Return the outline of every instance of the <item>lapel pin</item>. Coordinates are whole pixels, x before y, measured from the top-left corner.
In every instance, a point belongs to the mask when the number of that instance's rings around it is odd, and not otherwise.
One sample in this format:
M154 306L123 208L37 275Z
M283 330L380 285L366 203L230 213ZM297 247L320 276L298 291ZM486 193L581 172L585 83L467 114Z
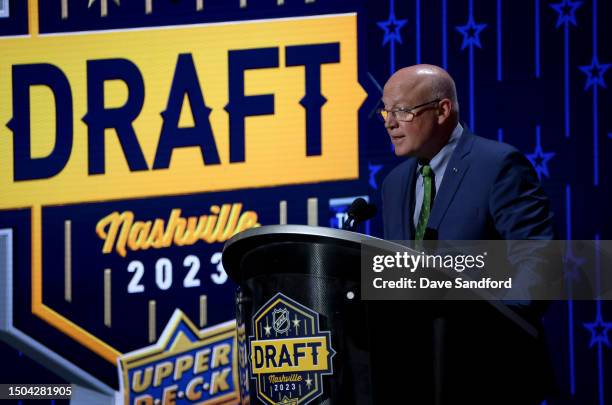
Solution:
M453 169L453 173L457 173L458 171L459 170L455 167L453 167L452 171Z

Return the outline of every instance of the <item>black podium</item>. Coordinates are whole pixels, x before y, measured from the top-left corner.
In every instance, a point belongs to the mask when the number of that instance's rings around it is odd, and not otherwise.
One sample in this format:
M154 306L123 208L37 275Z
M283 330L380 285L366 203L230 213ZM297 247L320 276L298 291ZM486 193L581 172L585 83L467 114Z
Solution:
M420 298L413 295L403 300L380 298L374 301L361 300L361 264L364 245L374 245L389 252L405 250L418 254L406 247L356 233L326 228L294 225L277 225L248 230L237 235L225 244L222 263L229 275L239 286L236 297L241 391L243 403L286 405L318 404L341 405L493 403L517 405L527 398L542 398L549 385L550 369L537 323L531 324L519 311L498 300L490 300L475 291L473 300L460 302L444 300L436 296Z
M223 264L230 277L239 285L237 296L237 318L239 333L242 395L253 404L342 404L369 405L374 403L372 390L370 346L370 324L366 302L360 300L360 247L364 239L375 239L361 234L328 228L294 225L275 225L248 230L237 235L226 243L223 253Z

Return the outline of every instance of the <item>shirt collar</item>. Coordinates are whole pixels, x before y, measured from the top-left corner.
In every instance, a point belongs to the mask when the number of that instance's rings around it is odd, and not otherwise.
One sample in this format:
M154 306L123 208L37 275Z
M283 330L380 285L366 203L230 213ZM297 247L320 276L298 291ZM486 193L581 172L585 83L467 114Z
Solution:
M451 134L447 143L431 160L429 164L435 174L440 174L440 170L444 168L450 159L450 158L463 132L463 127L459 122ZM420 173L422 165L424 164L418 163L417 168L417 172Z

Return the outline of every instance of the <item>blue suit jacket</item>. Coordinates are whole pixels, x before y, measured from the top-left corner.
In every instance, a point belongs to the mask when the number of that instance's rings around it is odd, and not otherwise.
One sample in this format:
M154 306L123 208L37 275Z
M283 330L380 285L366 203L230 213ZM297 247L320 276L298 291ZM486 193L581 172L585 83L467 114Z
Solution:
M534 169L521 152L509 145L479 137L465 128L448 164L441 184L436 193L428 224L428 234L436 236L440 240L482 240L501 239L512 240L535 239L554 239L554 230L549 201L543 192ZM384 229L385 240L411 240L414 236L414 226L412 219L417 162L416 158L409 158L390 172L383 183L382 194Z
M418 371L408 376L420 392L413 393L419 403L434 403L432 391L442 404L470 403L475 404L537 404L554 389L553 374L547 357L542 334L534 337L503 316L490 304L475 301L447 303L404 301L380 302L376 308L379 330L394 324L395 333L378 338L374 334L373 343L382 353L379 358L391 358L400 363L413 364ZM534 169L521 152L511 146L479 137L465 129L449 161L431 211L426 238L444 240L492 240L554 239L553 216ZM412 240L415 231L412 219L417 162L415 158L409 158L393 170L384 181L382 195L385 239L393 240ZM512 309L541 332L542 302ZM402 381L387 375L378 384L392 399L401 394L393 387L402 387ZM398 347L406 348L406 358L400 358ZM383 352L385 347L391 347L390 353ZM412 370L409 366L403 376Z

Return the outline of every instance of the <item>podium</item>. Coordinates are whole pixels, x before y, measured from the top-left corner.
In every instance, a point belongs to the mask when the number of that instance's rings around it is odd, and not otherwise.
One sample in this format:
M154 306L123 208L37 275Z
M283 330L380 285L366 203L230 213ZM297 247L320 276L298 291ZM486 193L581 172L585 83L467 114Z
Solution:
M374 245L389 252L405 250L418 253L401 245L351 232L319 227L277 225L248 230L237 235L225 244L222 263L229 275L239 286L236 296L242 403L287 405L318 404L423 404L486 403L511 404L524 403L525 398L542 398L552 383L549 378L552 374L545 350L539 323L532 324L519 311L524 308L507 306L503 301L487 299L476 290L473 300L463 302L411 296L406 300L361 300L361 263L364 245Z
M276 225L251 229L236 235L226 243L223 253L223 264L228 274L239 286L236 296L238 329L241 393L244 403L257 404L344 404L367 405L374 404L372 388L372 370L367 302L360 300L360 266L361 244L364 239L375 239L362 234L327 228L296 225Z

